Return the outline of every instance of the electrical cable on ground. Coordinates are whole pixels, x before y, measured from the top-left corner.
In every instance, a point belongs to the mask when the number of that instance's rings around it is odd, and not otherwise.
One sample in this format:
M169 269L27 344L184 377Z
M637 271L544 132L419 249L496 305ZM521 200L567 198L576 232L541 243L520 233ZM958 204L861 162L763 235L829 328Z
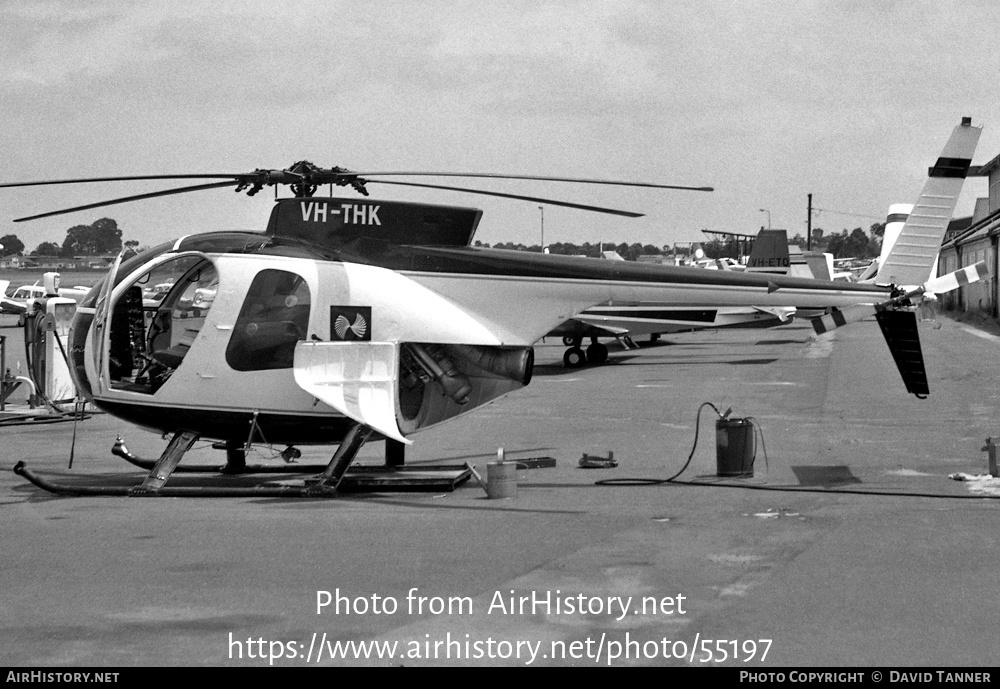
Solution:
M669 484L704 487L716 487L763 491L799 493L863 495L868 496L906 497L934 498L958 500L1000 500L1000 495L981 494L977 495L945 495L937 493L931 493L845 489L814 488L798 486L769 486L757 484L743 484L698 480L678 481L678 477L686 471L692 460L697 447L700 428L700 414L707 405L714 410L720 419L727 418L731 410L727 410L725 414L719 412L718 408L710 402L704 402L699 406L696 416L695 436L691 451L684 465L677 473L666 479L642 478L615 478L596 481L594 485L607 486L653 486ZM760 436L765 459L765 472L769 470L763 432L753 417L746 417Z

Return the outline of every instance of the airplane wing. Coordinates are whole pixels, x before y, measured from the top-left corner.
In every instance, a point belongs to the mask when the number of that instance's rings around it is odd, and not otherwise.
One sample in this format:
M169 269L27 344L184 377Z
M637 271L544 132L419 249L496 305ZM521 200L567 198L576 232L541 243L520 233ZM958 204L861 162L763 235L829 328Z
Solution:
M569 336L590 337L621 337L626 335L630 332L627 328L617 327L606 325L599 325L576 318L572 318L563 323L550 332L548 336Z

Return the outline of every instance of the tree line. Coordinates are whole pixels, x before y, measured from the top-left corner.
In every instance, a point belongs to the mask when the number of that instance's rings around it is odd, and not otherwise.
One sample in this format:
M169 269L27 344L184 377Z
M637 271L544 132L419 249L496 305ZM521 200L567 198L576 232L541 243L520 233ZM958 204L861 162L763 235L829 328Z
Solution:
M108 255L117 253L123 248L122 233L114 219L102 218L89 225L77 225L69 229L61 245L54 242L43 242L27 255L36 256L67 257ZM0 236L0 256L25 255L25 245L15 234ZM137 246L137 241L124 242L126 246Z
M849 231L845 229L838 233L827 234L820 228L813 228L811 250L832 254L836 258L873 258L879 256L885 223L875 223L866 231L860 227ZM692 252L689 244L656 246L651 244L616 242L605 242L576 244L569 242L556 242L546 246L549 254L573 255L597 258L601 256L601 252L613 250L627 260L637 260L639 256L673 254L676 248L679 254L688 255ZM716 239L699 243L707 258L737 258L746 251L746 243L735 239L725 240ZM496 249L542 252L541 245L526 245L522 243L502 242L491 246ZM806 238L797 233L789 241L805 250L807 246ZM473 245L487 248L492 245L477 241Z
M874 258L880 255L882 238L885 230L885 223L875 223L870 226L868 234L860 227L854 229L849 233L845 228L841 233L826 235L822 229L813 229L812 250L833 254L834 258ZM805 249L807 245L807 239L798 234L790 239L790 243L795 244Z
M109 255L119 252L123 248L122 233L114 219L103 218L90 225L78 225L70 228L61 245L54 242L42 242L28 255L65 257ZM838 233L826 234L823 229L815 228L812 232L812 250L830 253L836 258L873 258L879 255L885 223L871 224L868 232L859 227L849 232L845 229ZM639 256L673 254L675 247L671 245L656 246L651 244L615 242L592 243L555 242L545 247L551 254L587 256L597 258L601 256L601 252L613 250L627 260L637 260ZM735 240L714 240L700 243L705 255L710 258L737 257L745 247ZM25 245L15 234L0 236L0 256L24 255ZM542 252L542 246L508 242L493 244L493 248L526 251ZM796 234L788 241L805 249L808 241L800 234ZM677 247L681 253L690 253L690 247ZM135 248L139 243L133 240L123 244ZM491 247L477 240L474 246Z

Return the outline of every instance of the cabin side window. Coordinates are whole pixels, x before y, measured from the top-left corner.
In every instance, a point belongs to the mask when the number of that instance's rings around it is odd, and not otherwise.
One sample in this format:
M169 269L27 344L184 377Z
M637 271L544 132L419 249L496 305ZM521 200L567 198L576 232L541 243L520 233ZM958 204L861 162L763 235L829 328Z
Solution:
M250 371L293 368L295 343L306 338L310 307L310 293L306 281L300 275L283 270L265 269L254 278L235 325L226 353L226 361L236 371Z

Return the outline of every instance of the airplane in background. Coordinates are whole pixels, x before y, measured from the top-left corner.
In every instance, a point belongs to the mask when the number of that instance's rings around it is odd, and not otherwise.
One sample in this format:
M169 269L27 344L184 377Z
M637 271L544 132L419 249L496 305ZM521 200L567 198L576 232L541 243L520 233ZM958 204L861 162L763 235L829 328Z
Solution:
M71 299L78 303L82 301L92 288L79 286L68 288L59 287L58 273L45 273L45 280L48 285L40 285L36 283L31 285L22 285L14 290L9 298L5 294L10 284L10 280L0 280L0 313L22 314L31 309L35 301L53 295Z
M2 280L0 283L0 313L15 314L19 315L25 313L30 307L34 299L45 296L45 292L44 288L38 285L23 285L15 289L9 297L5 295L10 283L10 280Z
M10 280L0 280L0 314L20 314L26 312L26 307L21 301L12 299L6 295L6 291L10 284Z
M768 250L761 252L766 256L765 260L749 260L747 266L747 271L829 280L842 280L853 281L853 274L848 271L836 270L836 263L851 259L835 259L831 253L814 251L803 252L798 245L789 243L786 230L761 230L768 233L758 241L765 241L770 243Z
M599 365L607 361L610 352L600 338L620 340L626 348L637 347L634 338L647 335L652 343L657 341L661 335L703 329L734 328L767 328L789 322L795 313L795 308L778 306L685 306L672 303L627 301L610 303L592 307L561 324L546 336L560 337L568 348L563 357L564 366L575 368L588 364ZM776 274L788 274L790 264L787 234L784 230L762 229L753 244L744 273L770 272ZM728 265L703 262L696 266L686 266L691 270L729 270ZM605 259L624 261L616 252L604 252ZM587 337L591 343L584 351L582 344Z

